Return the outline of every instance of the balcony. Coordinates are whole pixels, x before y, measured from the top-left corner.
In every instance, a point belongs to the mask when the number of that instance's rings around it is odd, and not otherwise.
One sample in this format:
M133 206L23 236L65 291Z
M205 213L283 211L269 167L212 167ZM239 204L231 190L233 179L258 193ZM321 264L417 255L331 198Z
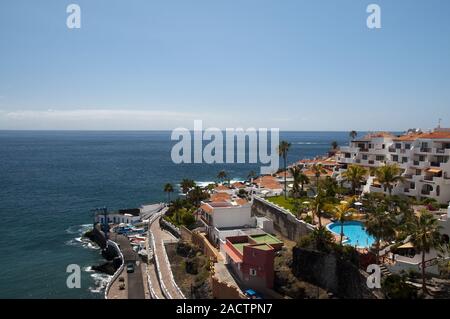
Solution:
M394 147L390 147L389 146L388 151L392 153L396 153L396 150L398 150Z
M431 151L431 148L425 147L421 147L419 151L419 152L424 153L431 153L432 149Z

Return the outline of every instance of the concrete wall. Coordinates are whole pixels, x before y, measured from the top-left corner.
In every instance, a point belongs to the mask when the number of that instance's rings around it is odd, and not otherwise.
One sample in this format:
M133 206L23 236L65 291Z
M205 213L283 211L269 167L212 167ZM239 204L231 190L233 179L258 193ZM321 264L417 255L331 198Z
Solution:
M239 227L247 225L251 226L255 226L255 220L251 218L251 206L252 205L248 204L243 206L231 207L224 208L218 207L214 208L213 217L213 223L214 227L220 228L229 227Z
M232 286L227 284L228 283L221 282L213 275L211 279L212 279L212 288L213 298L218 299L247 299L246 296L242 294L239 290Z
M313 226L306 223L298 219L287 211L284 211L271 203L259 197L254 197L252 209L253 214L257 216L263 216L273 220L274 225L274 229L279 232L284 236L293 241L298 241L301 237L310 233L314 228Z
M359 268L347 261L342 260L333 254L329 254L293 247L293 272L295 276L319 286L330 291L340 298L361 299L371 299L376 298L372 291L367 286L367 278Z
M192 232L192 243L197 246L201 248L203 251L204 255L212 259L216 262L218 260L223 260L223 258L221 255L208 240L204 234L196 232Z

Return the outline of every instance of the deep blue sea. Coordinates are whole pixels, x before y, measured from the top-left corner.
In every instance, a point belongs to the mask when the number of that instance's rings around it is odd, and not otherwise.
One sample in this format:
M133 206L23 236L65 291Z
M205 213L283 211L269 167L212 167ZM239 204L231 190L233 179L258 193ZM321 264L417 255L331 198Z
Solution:
M193 164L175 165L170 158L171 148L177 141L170 141L170 132L145 132L17 131L0 131L0 251L2 271L0 278L0 298L103 298L102 287L108 277L90 271L89 266L103 261L98 250L88 243L80 240L81 234L92 224L92 208L106 206L110 209L137 207L142 204L163 201L166 197L162 190L165 183L170 182L176 184L183 178L191 178L198 182L214 181L220 169L226 170L232 179L245 179L250 170L259 171L259 164L225 164L221 165ZM335 140L342 145L348 142L348 132L281 132L279 137L292 143L287 162L324 154L329 150L331 142ZM66 267L70 264L78 264L83 269L81 289L67 289L66 284Z

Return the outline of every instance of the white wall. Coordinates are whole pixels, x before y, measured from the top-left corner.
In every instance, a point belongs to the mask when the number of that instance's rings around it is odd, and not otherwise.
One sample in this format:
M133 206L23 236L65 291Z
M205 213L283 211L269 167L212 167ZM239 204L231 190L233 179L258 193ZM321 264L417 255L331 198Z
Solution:
M255 221L251 217L251 206L252 205L248 204L243 206L229 207L222 208L218 207L214 208L213 215L213 223L214 227L220 228L227 227L235 227L237 228L248 225L251 226L255 226Z

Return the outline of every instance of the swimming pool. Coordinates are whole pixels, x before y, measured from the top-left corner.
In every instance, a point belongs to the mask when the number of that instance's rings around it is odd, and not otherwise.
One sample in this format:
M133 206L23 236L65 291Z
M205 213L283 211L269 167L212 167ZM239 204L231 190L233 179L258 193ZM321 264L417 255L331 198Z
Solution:
M349 221L345 222L343 227L345 237L343 243L348 245L355 246L362 248L366 248L371 246L375 241L375 239L365 231L364 223L357 221ZM335 222L327 225L327 229L336 234L340 235L341 229L341 223Z

